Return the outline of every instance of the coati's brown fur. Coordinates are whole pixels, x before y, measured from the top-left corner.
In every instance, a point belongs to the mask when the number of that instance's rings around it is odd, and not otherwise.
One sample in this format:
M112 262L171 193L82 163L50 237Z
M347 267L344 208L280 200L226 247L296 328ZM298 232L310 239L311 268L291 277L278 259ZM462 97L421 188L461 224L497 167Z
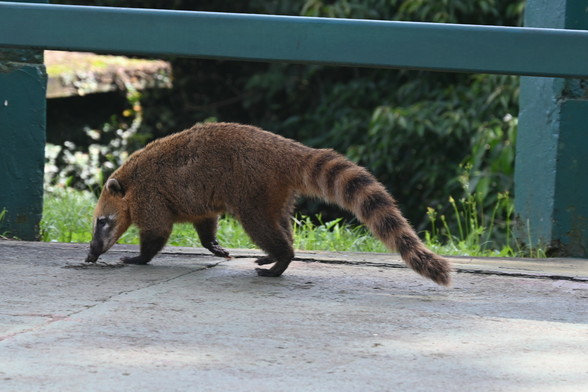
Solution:
M251 126L231 123L200 124L186 130L155 141L131 155L127 161L111 175L103 190L95 210L94 233L87 261L93 262L113 245L132 223L139 227L141 245L140 256L123 258L125 263L147 264L164 246L176 222L192 222L203 245L217 256L228 257L228 252L217 243L215 234L219 215L226 212L236 217L251 238L268 255L256 261L259 265L274 264L268 269L257 268L258 274L264 276L279 276L285 271L294 256L292 231L290 219L296 195L314 196L336 204L354 213L388 248L397 250L410 268L439 284L446 285L450 283L450 265L445 259L426 249L383 186L367 171L330 149L313 149L294 141Z

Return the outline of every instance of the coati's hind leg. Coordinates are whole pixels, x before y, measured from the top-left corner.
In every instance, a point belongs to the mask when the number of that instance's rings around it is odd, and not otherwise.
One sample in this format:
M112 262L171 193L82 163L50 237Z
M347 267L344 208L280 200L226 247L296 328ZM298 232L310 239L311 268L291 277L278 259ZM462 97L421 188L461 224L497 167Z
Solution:
M216 256L221 257L228 258L230 257L229 252L219 245L216 238L216 235L218 223L218 216L212 217L207 217L196 220L193 225L197 232L202 245L212 253Z
M140 230L140 255L133 257L122 257L120 260L127 264L140 264L138 265L146 264L164 247L171 233L171 227L156 231L152 230Z
M290 211L288 213L282 216L280 220L280 224L287 236L288 240L292 245L293 241L293 235L291 222L290 215ZM263 265L272 264L276 262L276 260L269 256L264 256L259 258L254 262L259 265Z
M257 268L256 270L259 276L277 277L281 275L288 267L294 256L292 241L291 229L287 229L282 225L288 217L281 217L277 220L268 213L260 208L254 210L248 210L246 215L239 217L242 225L254 243L267 253L267 256L256 260L257 264L261 265L275 263L272 267L268 269Z

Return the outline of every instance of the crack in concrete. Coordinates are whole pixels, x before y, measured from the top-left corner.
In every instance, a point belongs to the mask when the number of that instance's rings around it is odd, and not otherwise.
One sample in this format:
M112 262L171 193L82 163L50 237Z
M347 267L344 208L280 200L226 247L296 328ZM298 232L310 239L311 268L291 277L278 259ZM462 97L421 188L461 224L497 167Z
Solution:
M42 324L22 330L11 333L4 335L0 335L0 342L13 338L20 335L25 334L39 330L44 328L56 322L61 321L68 319L71 315L61 316L63 315L43 314L7 314L7 316L16 317L30 317L49 318L49 320Z
M66 269L73 269L82 270L91 269L112 268L122 268L128 265L121 262L117 263L98 262L92 263L87 263L70 264L60 267Z
M570 276L551 274L538 274L527 273L512 271L491 271L476 269L470 269L458 268L454 271L461 273L465 273L483 275L505 276L547 280L563 280L577 282L588 283L588 278L582 277Z
M527 273L515 271L505 271L487 270L457 267L452 270L458 273L465 273L477 275L485 275L504 276L528 278L532 279L555 280L562 280L587 283L588 281L588 277L570 276L553 274ZM406 265L398 263L382 263L363 261L350 261L338 259L319 259L304 257L295 257L293 261L300 261L310 263L315 262L327 264L342 265L355 265L391 269L408 269ZM232 257L236 258L257 258L257 255L239 255Z
M145 285L129 290L124 290L101 299L96 299L94 304L86 305L82 305L83 308L69 313L65 315L43 314L6 314L7 316L14 317L30 317L49 318L45 322L35 326L4 335L0 335L0 342L33 332L40 331L57 322L66 321L72 317L92 309L96 307L107 303L117 297L152 287L172 281L197 272L213 268L224 262L224 260L213 263L209 263L199 268L187 271L169 278L148 283ZM74 268L76 265L62 267Z
M554 280L563 280L588 283L588 278L572 276L550 274L528 273L513 271L502 271L477 269L461 268L458 267L453 269L454 272L461 273L465 273L477 275L488 275L501 276L520 277L533 279ZM352 262L344 260L326 260L306 258L304 259L300 258L299 261L308 262L317 262L329 264L358 265L372 267L396 269L407 269L407 266L400 264L385 264L369 262Z
M187 271L169 278L152 282L140 287L135 288L131 290L124 290L100 300L98 300L99 302L77 312L72 314L77 314L102 304L106 303L114 298L118 296L129 294L137 291L142 290L156 286L162 284L167 283L172 281L197 272L216 267L224 261L220 261L216 263L210 263L203 266L202 267Z

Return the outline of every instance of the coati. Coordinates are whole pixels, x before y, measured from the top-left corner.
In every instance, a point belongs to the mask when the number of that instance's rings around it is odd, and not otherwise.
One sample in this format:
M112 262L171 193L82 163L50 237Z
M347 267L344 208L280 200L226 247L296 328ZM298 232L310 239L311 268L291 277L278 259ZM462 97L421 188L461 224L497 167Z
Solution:
M294 257L291 218L296 195L317 197L336 204L354 213L388 248L397 250L407 265L418 273L442 285L450 284L450 266L447 260L426 249L383 186L369 172L330 149L314 149L294 141L255 127L233 123L206 123L154 141L132 155L107 179L95 209L92 240L86 262L94 262L115 243L132 223L140 229L140 252L139 256L122 258L123 263L146 264L161 250L167 241L175 222L192 222L203 246L217 256L228 257L229 253L219 245L216 239L217 222L220 214L229 213L237 219L251 238L268 255L255 261L259 265L273 264L269 269L257 268L257 273L262 276L280 277Z

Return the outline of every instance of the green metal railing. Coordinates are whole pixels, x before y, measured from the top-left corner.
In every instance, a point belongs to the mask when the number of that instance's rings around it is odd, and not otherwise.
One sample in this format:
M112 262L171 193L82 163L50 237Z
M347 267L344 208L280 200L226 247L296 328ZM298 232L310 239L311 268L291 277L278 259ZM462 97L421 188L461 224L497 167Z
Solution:
M523 78L521 121L519 144L515 198L520 222L531 227L533 240L552 244L571 254L588 256L588 202L588 185L577 186L578 180L588 182L583 164L588 152L578 145L588 145L586 87L576 79L555 79L555 77L588 78L588 30L588 14L582 0L528 0L526 25L535 27L504 27L260 15L56 5L0 1L0 47L12 48L0 53L0 141L11 138L2 127L26 125L27 119L20 117L18 121L4 122L1 117L22 116L22 111L12 112L2 105L3 96L31 78L22 75L23 70L39 71L39 64L24 65L13 57L21 49L46 49L153 55L165 55L253 61L273 61L351 66L420 69L440 71L512 74L547 78ZM12 179L29 175L13 169L1 182L10 188L10 192L0 190L0 208L11 203L5 201L23 194L38 194L39 183L25 184ZM0 165L20 167L18 162L32 159L31 155L17 156L1 148ZM14 215L9 228L30 238L31 230L19 231ZM31 102L30 111L40 110L38 102ZM532 101L533 94L538 94L545 99ZM34 159L38 161L38 148L34 146ZM7 102L26 98L18 95ZM557 197L565 188L565 198ZM558 144L564 139L569 147ZM44 143L44 134L36 137ZM538 204L536 199L546 199Z
M446 71L517 74L525 75L580 77L588 76L588 31L404 22L220 13L37 4L0 2L0 46L153 55L169 55L238 60L275 61L353 66L407 68Z

